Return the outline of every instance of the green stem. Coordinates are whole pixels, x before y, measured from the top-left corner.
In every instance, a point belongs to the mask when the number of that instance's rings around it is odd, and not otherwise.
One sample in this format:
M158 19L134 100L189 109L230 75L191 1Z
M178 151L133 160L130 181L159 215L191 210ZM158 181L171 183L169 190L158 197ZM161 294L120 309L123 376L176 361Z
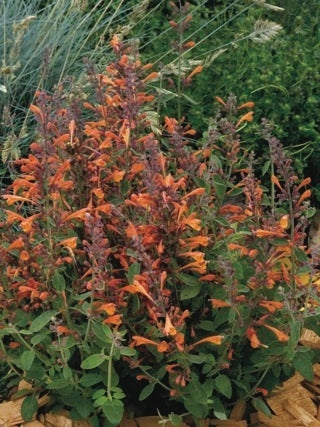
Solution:
M178 105L177 103L178 113L178 120L180 123L181 117L181 100L182 90L181 86L182 86L181 82L182 74L182 54L183 34L183 18L181 15L181 2L179 1L180 16L179 23L179 36L178 57L178 73L177 88L177 92L178 98L177 96Z
M113 340L112 342L109 356L108 367L108 373L107 390L107 394L109 399L112 400L111 388L112 380L112 371L113 353L115 345L115 343Z
M273 216L275 212L275 185L271 180L271 212ZM275 172L275 170L273 161L271 161L271 176L274 176Z
M2 339L0 341L1 349L3 353L5 356L5 362L9 365L13 372L15 372L17 376L23 379L23 375L17 370L11 362L10 359L9 355L7 353L4 345Z
M158 379L153 376L146 370L141 366L139 366L139 369L147 376L153 380L153 382L158 384L168 391L171 391L171 388L170 388L163 383Z
M44 358L41 353L40 353L25 340L17 329L13 326L13 330L14 330L13 334L17 335L18 338L23 345L31 351L35 352L36 356L47 366L53 367L53 366L48 358Z
M267 374L271 367L271 365L268 365L257 382L251 390L251 392L245 397L252 397L256 390L259 386Z

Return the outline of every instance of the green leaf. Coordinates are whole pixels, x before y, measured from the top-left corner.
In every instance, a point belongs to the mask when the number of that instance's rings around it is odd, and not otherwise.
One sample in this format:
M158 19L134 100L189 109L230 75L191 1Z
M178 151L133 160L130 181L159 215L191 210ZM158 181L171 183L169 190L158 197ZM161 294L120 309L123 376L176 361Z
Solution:
M120 347L120 354L126 356L135 356L137 352L136 351L134 348L126 347Z
M142 401L146 399L154 390L155 385L153 384L149 384L143 388L139 396L139 401Z
M92 397L93 400L96 400L100 398L105 395L106 391L105 389L100 389L96 390L93 394Z
M79 414L83 419L87 419L93 411L94 409L92 402L88 399L82 398L78 398L76 402L75 407Z
M218 392L222 394L229 399L231 398L232 394L232 387L230 379L225 375L221 375L215 378L215 387Z
M227 418L225 408L220 399L218 398L214 398L213 400L213 404L214 410L213 410L215 417L221 420L226 420Z
M27 396L23 401L21 408L21 415L25 422L27 422L31 421L33 417L36 413L38 409L38 403L36 398L33 394L32 396Z
M113 425L115 425L115 426L119 424L123 416L124 410L124 406L122 401L118 400L111 400L113 401L109 401L103 405L102 409L104 414L109 422Z
M269 417L273 416L270 409L264 401L258 398L253 398L252 401L252 403L255 409L258 410L259 410Z
M44 312L34 319L29 328L30 331L34 333L39 331L47 325L58 313L58 312L50 310L51 311L48 311Z
M63 275L57 271L56 271L53 276L52 279L52 284L53 286L56 290L61 292L65 290L65 279Z
M57 378L53 378L53 380L47 383L47 388L51 390L57 390L65 388L69 386L70 384L70 382L65 380L63 377L55 377Z
M200 291L201 287L201 284L198 284L198 286L187 286L183 287L183 288L180 295L180 299L183 300L192 298L198 295Z
M183 420L182 416L178 415L174 413L170 413L169 415L169 419L172 425L177 426L181 426L183 424Z
M112 332L110 328L106 325L96 322L95 322L93 323L92 324L92 329L97 338L104 342L108 342L107 340L113 339L112 338Z
M200 103L184 93L182 93L182 95L190 104L197 105Z
M29 350L23 352L20 359L22 367L25 371L29 371L29 370L31 367L35 357L35 351L33 350Z
M293 360L293 365L296 370L306 379L309 381L312 381L314 376L313 371L312 357L309 352L297 352Z
M293 321L291 325L291 329L289 343L290 346L295 347L299 340L301 335L301 324L300 322L296 320L297 321Z
M84 369L93 369L99 366L109 357L104 355L100 353L98 354L94 354L87 357L81 364L81 368Z
M225 196L227 185L226 181L219 175L214 175L213 180L213 184L215 188L216 192L217 195L219 199L223 200Z
M199 279L193 276L187 274L183 274L179 273L175 276L185 284L189 286L199 286Z
M198 418L203 419L207 417L209 410L207 405L202 403L197 402L191 398L185 398L183 401L185 407L187 411L188 411L194 416Z
M100 381L101 383L103 379L101 374L91 373L85 373L81 378L79 382L83 387L89 387L99 383Z
M201 384L197 379L193 379L188 385L185 390L190 394L190 398L194 400L195 402L199 403L203 403L207 401L207 395L205 390Z
M90 297L92 295L92 291L90 291L77 295L73 296L72 298L73 300L77 300L81 301L86 299Z
M268 159L264 164L262 168L262 176L264 176L267 172L269 170L271 163L270 159L269 161Z
M51 344L51 340L48 334L46 333L40 333L42 334L37 334L32 337L30 341L33 346L35 346L40 343L42 343L45 345L49 345Z
M128 270L127 276L128 278L129 284L132 284L134 279L134 276L140 274L141 269L140 264L136 262L136 263L131 264Z

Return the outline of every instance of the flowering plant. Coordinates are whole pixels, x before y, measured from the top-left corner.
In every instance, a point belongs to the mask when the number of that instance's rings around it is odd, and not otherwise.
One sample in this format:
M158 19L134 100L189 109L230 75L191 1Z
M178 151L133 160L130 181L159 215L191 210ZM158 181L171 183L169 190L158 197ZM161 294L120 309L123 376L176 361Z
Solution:
M272 171L270 194L254 176L254 159L240 141L241 128L253 119L253 102L238 105L232 96L226 102L218 98L222 111L211 123L208 133L197 142L196 131L183 121L165 116L163 125L157 128L158 135L150 131L149 113L156 98L146 90L147 84L158 76L150 64L142 65L132 50L114 36L112 44L116 58L103 74L88 72L95 95L84 102L70 96L60 87L53 96L38 92L37 103L30 108L39 122L39 136L30 148L30 154L17 162L21 171L2 197L0 233L1 305L1 356L8 365L7 384L12 387L21 379L34 383L32 390L18 391L26 396L22 408L23 417L30 420L37 409L37 395L49 390L54 408L70 408L73 419L88 418L95 426L103 416L109 425L118 425L123 415L124 406L151 399L155 392L161 398L153 410L186 412L198 419L213 416L226 419L234 401L250 398L256 407L265 408L261 396L298 368L308 379L312 374L312 352L298 347L300 331L305 318L315 313L318 303L317 287L312 284L312 259L304 246L309 179L298 180L278 140L271 136L269 123L265 123L263 132L270 145Z

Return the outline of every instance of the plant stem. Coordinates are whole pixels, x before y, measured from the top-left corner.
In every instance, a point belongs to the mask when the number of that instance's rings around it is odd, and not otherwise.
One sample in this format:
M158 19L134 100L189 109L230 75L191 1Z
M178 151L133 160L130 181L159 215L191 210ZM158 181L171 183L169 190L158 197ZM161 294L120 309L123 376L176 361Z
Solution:
M107 390L107 394L109 399L112 400L111 388L112 380L112 369L113 353L115 345L115 343L113 340L112 342L109 356L108 367L108 373Z

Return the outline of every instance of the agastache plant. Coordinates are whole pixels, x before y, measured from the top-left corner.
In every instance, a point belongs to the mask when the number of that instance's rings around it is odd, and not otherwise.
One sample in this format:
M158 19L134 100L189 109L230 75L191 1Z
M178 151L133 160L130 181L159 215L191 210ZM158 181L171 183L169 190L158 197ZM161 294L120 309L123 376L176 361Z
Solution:
M272 198L255 175L254 166L256 161L240 138L241 130L253 120L253 102L238 105L233 95L226 101L217 96L221 110L212 123L207 135L195 143L196 131L181 118L165 117L157 135L152 132L147 112L156 106L156 99L148 84L159 75L149 64L143 66L135 50L115 36L111 41L115 59L101 74L89 66L89 78L93 91L82 101L67 97L61 84L53 96L41 92L31 109L39 123L39 133L27 157L17 162L18 175L2 197L0 233L1 305L1 350L8 365L11 384L23 379L34 384L33 394L26 397L23 410L26 419L36 411L36 396L50 390L53 407L70 409L73 419L86 418L95 426L102 418L112 425L119 425L124 412L124 403L137 406L161 392L161 405L167 414L177 409L198 419L210 417L227 418L233 403L240 399L251 399L256 406L262 405L261 394L265 395L282 379L290 376L297 369L312 369L312 353L299 347L300 330L311 314L317 313L319 291L313 282L307 248L303 245L304 217L307 207L309 179L299 180L294 174L281 146L268 135L274 171L271 176ZM280 372L276 380L273 372Z

